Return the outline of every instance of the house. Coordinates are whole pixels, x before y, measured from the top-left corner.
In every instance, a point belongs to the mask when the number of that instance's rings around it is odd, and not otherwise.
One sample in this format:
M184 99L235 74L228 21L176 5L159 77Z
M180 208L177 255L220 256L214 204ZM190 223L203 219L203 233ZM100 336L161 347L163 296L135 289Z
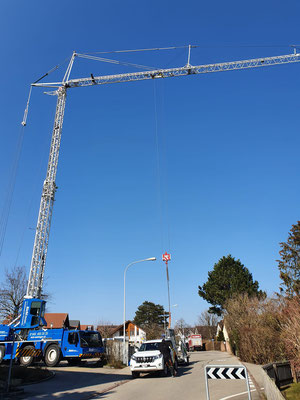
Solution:
M80 330L80 321L78 320L69 320L69 329Z
M221 349L222 351L226 351L230 354L234 354L233 353L230 343L229 335L227 330L226 327L224 319L218 323L217 328L216 336L218 336L220 332L223 332L224 340L224 350L221 345Z
M47 325L46 327L51 329L62 328L69 328L69 318L68 313L45 313L44 317L47 323Z
M112 336L112 332L119 326L117 325L98 325L97 327L97 331L101 334L102 338L111 338Z
M225 325L224 319L220 321L217 326L217 327L216 335L217 337L222 330L224 337L225 341L228 341L229 343L229 337L228 332Z
M132 321L129 320L125 322L125 332L126 340L127 340L131 343L139 344L146 340L146 332L132 322ZM115 339L121 339L124 337L123 330L123 324L121 324L111 331L111 337Z
M210 340L215 338L217 330L217 326L205 326L197 325L196 327L195 325L195 330L196 334L201 334L203 340Z
M80 330L94 330L94 325L80 325Z

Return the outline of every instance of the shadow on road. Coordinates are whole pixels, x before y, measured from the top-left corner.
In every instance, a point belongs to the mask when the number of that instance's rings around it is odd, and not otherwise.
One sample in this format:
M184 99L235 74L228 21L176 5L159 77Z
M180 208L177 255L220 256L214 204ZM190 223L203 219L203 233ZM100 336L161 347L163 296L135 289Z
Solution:
M109 390L104 392L98 391L88 391L82 392L78 391L74 391L67 393L63 393L55 395L56 394L48 394L41 395L37 398L39 399L46 399L48 400L53 399L74 400L78 400L83 399L87 400L92 399L103 399L107 396L115 392L113 390ZM15 399L23 400L27 399L29 394L28 394L24 397L16 397Z
M186 375L192 373L189 371L193 368L190 365L194 363L189 363L191 364L184 366L180 366L182 367L178 368L177 374L178 378L180 376Z
M79 371L74 369L66 371L64 368L55 369L56 374L53 379L32 385L24 386L25 393L19 398L22 399L50 399L55 398L72 399L82 399L83 394L85 399L90 399L92 395L99 396L105 389L105 385L107 391L112 390L113 388L118 386L131 378L129 374L117 373L101 373L102 369L98 372L88 372L83 370ZM93 386L97 386L102 385L97 388L92 388ZM60 393L62 392L70 392L68 393Z

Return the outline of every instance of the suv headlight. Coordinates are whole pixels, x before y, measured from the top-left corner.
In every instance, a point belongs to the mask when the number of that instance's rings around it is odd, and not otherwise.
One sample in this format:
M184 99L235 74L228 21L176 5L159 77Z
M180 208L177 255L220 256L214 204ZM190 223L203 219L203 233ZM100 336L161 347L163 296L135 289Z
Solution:
M135 356L134 355L130 358L135 361L137 360Z
M162 354L160 354L155 356L154 355L153 360L156 360L162 358Z

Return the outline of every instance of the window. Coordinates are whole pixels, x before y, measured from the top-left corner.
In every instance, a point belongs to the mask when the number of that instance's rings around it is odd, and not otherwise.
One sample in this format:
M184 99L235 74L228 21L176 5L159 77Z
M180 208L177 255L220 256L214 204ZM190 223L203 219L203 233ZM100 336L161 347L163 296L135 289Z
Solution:
M152 343L143 343L140 348L139 351L146 351L159 350L159 348L160 342L156 342Z
M81 343L81 347L103 347L101 335L97 332L89 331L81 331L80 333Z
M37 301L33 301L31 304L30 314L33 315L38 316L39 314L39 312L41 308L41 302Z
M68 334L68 341L70 344L74 344L77 345L78 341L78 336L77 332L72 332Z

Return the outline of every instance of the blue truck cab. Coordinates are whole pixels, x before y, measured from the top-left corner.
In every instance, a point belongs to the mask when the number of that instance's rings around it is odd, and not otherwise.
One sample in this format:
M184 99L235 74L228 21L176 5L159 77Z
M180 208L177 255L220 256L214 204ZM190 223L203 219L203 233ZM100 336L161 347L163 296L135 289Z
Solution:
M47 325L46 320L45 322L44 315L45 311L46 301L39 299L25 298L23 302L20 320L20 323L16 326L23 329L29 329L38 328L39 326L43 326Z

